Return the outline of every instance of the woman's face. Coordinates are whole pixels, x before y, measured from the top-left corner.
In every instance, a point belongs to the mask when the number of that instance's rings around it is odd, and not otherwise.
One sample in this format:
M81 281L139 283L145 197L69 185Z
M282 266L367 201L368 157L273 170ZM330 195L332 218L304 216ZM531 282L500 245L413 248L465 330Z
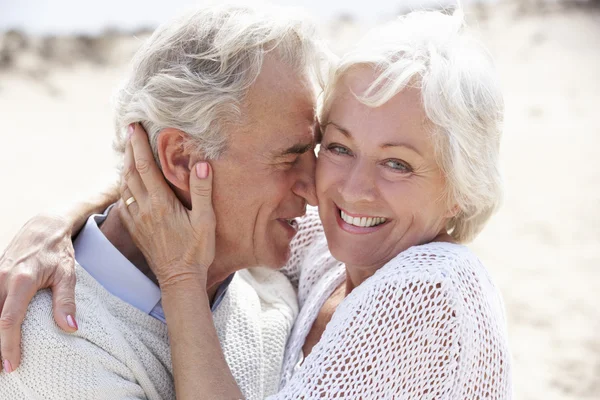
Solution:
M434 159L434 148L429 135L428 122L421 104L419 89L407 88L381 107L371 108L358 101L353 94L362 94L370 85L376 76L371 68L361 67L350 70L341 80L336 90L326 125L322 127L323 135L317 163L316 175L320 214L331 253L337 259L347 264L367 268L379 268L398 254L411 246L429 242L442 232L450 215L444 196L444 178Z

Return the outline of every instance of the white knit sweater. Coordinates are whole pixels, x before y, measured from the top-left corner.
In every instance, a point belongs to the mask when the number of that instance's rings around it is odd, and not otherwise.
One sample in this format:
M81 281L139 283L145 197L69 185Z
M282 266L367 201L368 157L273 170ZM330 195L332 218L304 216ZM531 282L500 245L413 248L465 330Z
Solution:
M101 400L116 399L175 399L170 352L166 325L110 294L81 267L76 265L77 280L76 296L79 330L73 334L64 333L53 321L51 293L47 290L40 291L30 305L23 326L22 364L12 374L0 373L0 399L20 400L53 399ZM296 295L293 288L281 273L263 268L255 268L237 273L231 283L226 294L213 317L226 360L239 386L247 399L262 399L277 391L285 344L297 313Z
M299 231L293 243L293 256L284 271L298 287L298 296L301 309L287 345L280 392L269 399L454 399L459 400L510 399L512 395L509 354L503 305L500 295L480 261L464 246L446 243L433 243L413 247L403 252L355 289L339 305L319 341L303 361L302 346L324 302L345 279L345 266L333 259L328 250L316 209L310 209L301 222Z

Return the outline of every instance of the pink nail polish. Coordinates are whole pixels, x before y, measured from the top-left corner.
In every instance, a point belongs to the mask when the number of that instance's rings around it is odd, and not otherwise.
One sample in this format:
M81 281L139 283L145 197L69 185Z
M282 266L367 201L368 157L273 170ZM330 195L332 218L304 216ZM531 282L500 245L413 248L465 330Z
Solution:
M71 328L78 329L78 326L74 318L70 315L68 315L66 319L68 324Z
M201 163L196 164L196 171L197 177L201 179L205 179L208 175L208 163L204 162L199 162Z
M129 140L134 131L134 124L132 123L128 125L127 139Z
M9 360L4 360L3 363L3 365L5 372L9 373L13 372L12 366Z

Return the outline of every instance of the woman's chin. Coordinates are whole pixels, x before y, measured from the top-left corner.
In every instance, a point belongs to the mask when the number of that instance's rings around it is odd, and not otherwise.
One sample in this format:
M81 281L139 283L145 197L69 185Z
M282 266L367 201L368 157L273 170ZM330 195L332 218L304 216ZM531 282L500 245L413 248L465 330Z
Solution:
M364 248L358 248L355 246L350 246L346 243L332 243L328 242L329 248L332 255L335 259L347 265L362 267L377 265L381 264L380 263L375 255L367 253Z

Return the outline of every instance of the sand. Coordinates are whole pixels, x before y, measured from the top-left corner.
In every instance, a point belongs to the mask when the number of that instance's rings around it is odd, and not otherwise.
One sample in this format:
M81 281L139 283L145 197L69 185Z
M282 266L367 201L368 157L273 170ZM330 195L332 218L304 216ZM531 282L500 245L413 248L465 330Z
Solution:
M514 364L515 399L575 400L600 399L600 156L600 124L596 121L600 104L600 9L589 4L528 2L518 4L502 3L468 10L470 19L498 62L506 94L506 120L502 154L507 191L503 207L472 246L489 268L504 295ZM115 179L115 160L111 147L113 131L109 97L126 70L127 62L147 32L138 32L134 35L110 32L101 37L33 38L14 32L0 38L0 122L1 134L0 171L1 209L0 248L4 246L28 218L39 211L59 211L99 190ZM322 29L338 52L348 47L366 29L345 16Z

